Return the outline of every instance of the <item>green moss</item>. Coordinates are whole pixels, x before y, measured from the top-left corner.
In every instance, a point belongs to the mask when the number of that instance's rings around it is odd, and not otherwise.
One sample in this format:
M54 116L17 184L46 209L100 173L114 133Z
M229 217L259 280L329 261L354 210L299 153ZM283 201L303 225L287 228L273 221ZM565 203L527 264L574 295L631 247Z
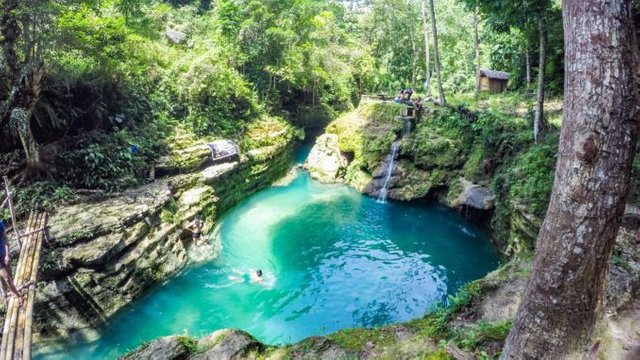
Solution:
M449 189L447 195L447 202L448 204L452 204L458 197L462 192L464 188L460 179L456 179L450 184Z
M518 157L514 165L510 170L510 176L511 182L510 195L512 199L517 199L518 202L526 205L530 212L535 215L541 217L545 215L549 200L554 177L554 172L556 163L557 143L545 144L538 146L533 146L527 151Z
M328 336L328 338L335 342L341 347L347 350L354 351L358 351L362 349L368 341L379 347L387 346L397 341L392 331L381 328L372 329L356 328L350 329L342 330Z
M500 342L505 340L511 328L511 321L503 321L505 322L493 323L481 322L479 324L457 330L452 340L456 345L466 350L478 350L482 349L493 342Z
M170 224L178 221L178 216L177 216L179 208L174 198L171 198L169 202L162 209L160 213L160 218L164 224L165 223Z
M56 238L56 242L60 245L69 245L74 243L79 240L91 238L94 235L84 229L75 229L72 233L62 236Z
M438 349L437 351L429 354L427 354L422 358L425 360L453 360L454 358L450 355L447 353L445 349Z
M473 311L473 309L468 309L472 304L481 297L484 291L484 284L480 281L475 281L465 286L454 295L448 298L448 304L436 308L431 312L423 317L412 321L406 324L418 334L438 340L452 338L454 335L453 329L450 327L449 322L455 315L465 309Z
M473 148L463 168L463 176L468 180L473 182L477 182L483 177L484 173L482 165L485 154L484 149L481 145L477 145L473 147Z
M627 261L626 261L618 254L614 254L611 259L611 263L614 265L619 267L626 271L627 273L632 274L633 270Z
M402 106L390 103L362 103L358 109L343 116L330 123L326 128L326 132L336 134L340 137L338 145L342 152L354 154L354 160L359 161L360 166L364 168L366 172L371 173L377 164L385 158L393 142L398 136L404 124L403 120L398 119Z
M212 349L216 346L221 343L227 338L229 334L229 330L223 330L217 333L218 334L213 341L203 341L202 338L199 342L198 340L196 350L199 353L204 353Z

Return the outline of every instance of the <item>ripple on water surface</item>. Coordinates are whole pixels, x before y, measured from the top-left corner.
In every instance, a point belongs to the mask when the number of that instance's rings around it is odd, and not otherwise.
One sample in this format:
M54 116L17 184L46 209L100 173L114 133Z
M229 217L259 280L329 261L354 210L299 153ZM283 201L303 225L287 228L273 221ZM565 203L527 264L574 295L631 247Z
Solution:
M171 281L155 289L117 314L102 330L99 340L91 341L74 338L65 343L39 348L39 357L62 358L114 358L145 341L166 335L187 332L195 337L223 328L241 328L263 341L273 344L290 343L308 336L329 333L342 328L358 326L375 326L419 317L428 309L454 292L465 283L483 276L498 265L498 260L481 229L465 222L457 213L441 207L421 204L395 203L381 204L344 185L326 185L315 182L304 172L300 172L289 186L270 188L251 197L225 215L219 227L211 237L211 241L221 241L221 255L214 260L197 262ZM234 269L245 271L250 268L264 270L268 288L228 280Z

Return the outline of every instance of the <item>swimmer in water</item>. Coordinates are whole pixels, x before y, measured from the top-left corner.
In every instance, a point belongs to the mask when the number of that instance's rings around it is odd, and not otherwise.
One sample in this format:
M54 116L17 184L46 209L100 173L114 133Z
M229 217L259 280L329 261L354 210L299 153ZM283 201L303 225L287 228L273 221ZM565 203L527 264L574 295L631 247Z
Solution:
M258 284L266 288L266 285L262 276L263 274L262 270L258 269L258 270L249 269L249 272L244 272L233 269L232 271L240 276L231 275L227 278L232 281L237 282L241 282L253 284Z

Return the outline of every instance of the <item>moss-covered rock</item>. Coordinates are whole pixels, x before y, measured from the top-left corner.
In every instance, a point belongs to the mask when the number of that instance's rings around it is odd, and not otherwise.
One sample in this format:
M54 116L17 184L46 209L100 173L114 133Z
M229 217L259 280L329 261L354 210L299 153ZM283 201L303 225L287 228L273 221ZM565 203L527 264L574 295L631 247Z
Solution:
M180 336L168 336L163 338L144 344L132 352L120 358L122 360L147 359L185 359L189 353L187 348L182 344Z
M450 207L457 208L461 208L468 207L479 210L489 210L493 209L496 197L491 189L473 183L463 178L459 178L451 187L447 197Z

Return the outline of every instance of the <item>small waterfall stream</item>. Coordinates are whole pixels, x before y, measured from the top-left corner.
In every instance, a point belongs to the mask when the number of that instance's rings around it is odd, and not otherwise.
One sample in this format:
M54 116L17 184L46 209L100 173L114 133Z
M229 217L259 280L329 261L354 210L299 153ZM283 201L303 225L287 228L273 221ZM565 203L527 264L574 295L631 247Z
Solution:
M377 200L382 203L386 202L388 197L389 183L392 175L395 169L395 160L397 156L401 141L410 134L411 128L411 119L406 119L403 129L402 136L398 139L393 142L390 152L385 162L384 176L384 180Z

